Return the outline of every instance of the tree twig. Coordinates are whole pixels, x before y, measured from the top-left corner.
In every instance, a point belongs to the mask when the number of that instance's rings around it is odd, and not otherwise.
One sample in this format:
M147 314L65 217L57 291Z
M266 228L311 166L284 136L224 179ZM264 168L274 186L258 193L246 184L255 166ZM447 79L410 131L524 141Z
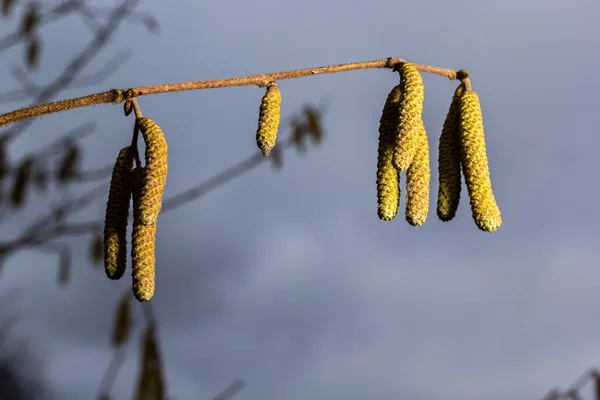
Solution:
M263 74L232 78L200 81L192 81L148 86L126 89L114 89L99 93L24 108L0 115L0 127L13 123L53 113L63 112L69 110L101 104L113 103L117 104L132 98L156 94L195 90L242 86L265 86L269 82L315 75L330 74L354 70L384 68L394 68L400 63L404 62L403 58L390 58L371 61L351 63ZM456 70L419 64L415 64L420 71L444 76L450 79L456 79Z

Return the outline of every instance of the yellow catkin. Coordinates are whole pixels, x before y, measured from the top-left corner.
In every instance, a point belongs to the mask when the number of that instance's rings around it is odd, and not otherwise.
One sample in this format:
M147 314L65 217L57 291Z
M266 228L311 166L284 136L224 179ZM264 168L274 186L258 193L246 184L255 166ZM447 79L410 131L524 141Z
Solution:
M104 229L104 263L106 275L111 279L120 279L123 275L126 269L126 263L127 255L126 251L127 237L127 227L131 196L131 174L133 167L134 152L129 146L121 149L115 162L110 183L108 199L106 209Z
M479 96L473 90L467 90L461 97L461 120L460 139L462 167L470 199L473 217L478 228L484 231L495 232L502 224L501 214L496 202L492 189L488 164L484 134L484 129Z
M155 256L156 224L144 225L140 219L142 210L139 206L144 201L143 196L143 189L146 178L145 176L146 172L145 168L138 167L133 170L132 178L133 216L134 216L132 238L132 287L135 298L139 301L147 301L151 299L154 293L155 287Z
M397 85L389 92L380 118L376 184L377 186L377 209L379 218L384 221L391 221L396 215L398 210L400 194L399 182L399 174L392 163L395 143L395 136L398 119L401 90L400 85Z
M409 224L413 226L420 226L426 221L429 209L430 177L429 144L425 128L422 122L417 132L417 143L413 159L407 171L406 180L406 219Z
M459 86L456 90L452 99L442 130L439 140L438 153L438 174L439 182L437 206L437 212L438 218L442 221L449 221L453 219L456 213L459 204L461 191L461 166L459 141L460 129L460 99L462 92L462 86Z
M145 225L151 225L156 223L162 204L162 198L166 184L168 169L168 146L164 135L160 127L152 119L143 117L138 120L138 125L144 139L146 147L145 152L145 173L140 203L138 205L140 211L139 222Z
M422 123L422 116L424 96L424 88L422 78L418 70L414 64L406 62L401 66L400 70L401 82L400 82L402 93L400 101L400 108L398 128L396 136L395 149L393 157L393 163L399 173L407 170L415 154L418 140L418 132Z
M271 82L267 87L265 94L262 99L260 107L258 126L256 137L257 144L264 156L268 156L272 149L275 145L280 119L281 94L276 82Z

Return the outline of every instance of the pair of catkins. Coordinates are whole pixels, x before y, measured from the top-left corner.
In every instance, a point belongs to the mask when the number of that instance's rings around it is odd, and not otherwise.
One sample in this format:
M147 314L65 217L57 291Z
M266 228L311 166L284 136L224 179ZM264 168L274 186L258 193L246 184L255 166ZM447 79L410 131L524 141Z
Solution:
M136 150L131 146L121 149L113 169L106 210L104 230L104 256L105 272L110 279L120 279L126 271L127 256L126 251L128 218L131 200L133 200L133 223L131 252L132 264L132 286L134 295L138 301L147 301L153 296L155 288L155 256L156 224L162 205L162 201L168 170L168 147L164 134L158 125L149 118L142 117L136 119L136 127L141 133L145 142L145 166L138 165L134 168Z
M400 84L394 87L387 96L380 121L377 171L378 217L386 222L392 220L398 212L400 195L400 173L406 171L406 221L413 226L421 226L428 217L430 184L429 144L422 118L424 91L422 78L416 66L408 61L399 65ZM461 188L461 169L464 174L474 221L479 229L490 232L496 231L502 223L501 215L492 190L485 144L483 123L479 97L471 88L467 73L460 70L461 85L456 89L440 135L438 160L439 182L437 214L441 221L450 221L454 217L459 204Z

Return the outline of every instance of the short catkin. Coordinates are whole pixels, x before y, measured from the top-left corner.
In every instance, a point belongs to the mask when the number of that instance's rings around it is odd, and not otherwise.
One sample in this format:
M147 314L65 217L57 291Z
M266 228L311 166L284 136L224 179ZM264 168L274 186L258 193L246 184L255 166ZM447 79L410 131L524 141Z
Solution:
M456 213L459 204L461 191L461 165L459 139L460 131L460 100L462 92L462 84L456 90L453 96L442 130L439 140L438 150L438 173L439 183L437 205L437 215L440 220L446 222L452 220Z
M139 222L144 225L152 225L157 221L162 205L162 197L166 184L168 169L168 148L166 139L160 127L150 118L143 117L138 119L138 125L145 142L145 170L140 203L138 204L139 210Z
M111 279L120 279L123 275L126 269L126 261L127 227L131 196L131 175L133 167L134 153L131 147L126 147L120 150L113 168L109 189L109 194L106 208L104 230L104 263L106 275Z
M257 144L264 156L268 156L272 149L275 145L280 119L281 93L276 82L272 82L268 84L265 94L262 99L259 111L259 116L258 127L256 137Z
M479 229L489 232L495 232L502 224L501 214L492 190L485 143L483 122L480 101L478 95L473 90L465 90L461 97L460 108L461 115L460 128L460 139L462 167L469 195L473 218Z
M424 88L422 78L418 70L414 64L405 61L400 68L401 86L402 93L400 101L400 108L398 130L395 140L395 149L393 157L393 163L399 173L406 171L411 163L416 151L420 126L422 125L422 116L424 96Z
M135 298L141 302L150 300L154 294L155 286L155 257L156 223L148 225L142 223L140 218L142 210L139 206L144 202L143 195L143 190L146 178L146 168L141 167L137 167L133 171L132 178L133 215L132 250L132 287Z
M413 226L420 226L426 221L429 209L430 179L429 145L425 127L421 121L420 127L418 128L417 143L415 154L407 171L406 180L406 211L405 215L408 223Z
M377 176L376 180L377 190L377 209L379 218L384 221L391 221L396 215L399 207L400 189L399 185L400 181L398 172L392 164L395 142L395 137L399 114L399 108L401 93L401 88L398 84L389 92L381 115L379 129L379 139L377 165Z

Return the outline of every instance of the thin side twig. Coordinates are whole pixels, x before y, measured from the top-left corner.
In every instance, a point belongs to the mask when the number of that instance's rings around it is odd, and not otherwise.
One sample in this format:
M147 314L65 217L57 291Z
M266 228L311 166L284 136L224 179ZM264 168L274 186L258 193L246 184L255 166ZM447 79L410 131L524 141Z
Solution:
M35 102L41 103L49 101L55 94L75 81L80 71L97 55L99 50L107 44L116 30L121 21L128 15L139 2L139 0L129 0L124 2L114 9L110 19L102 29L82 52L71 61L56 80L45 88L39 95ZM3 115L18 115L18 118L5 124L0 123L0 126L13 122L24 120L54 112L51 104L61 103L60 101L28 107L5 114ZM2 135L8 140L13 139L29 125L24 123L12 129L5 131ZM78 107L86 106L79 103ZM76 99L71 99L72 102L78 100ZM90 97L94 98L94 94Z

